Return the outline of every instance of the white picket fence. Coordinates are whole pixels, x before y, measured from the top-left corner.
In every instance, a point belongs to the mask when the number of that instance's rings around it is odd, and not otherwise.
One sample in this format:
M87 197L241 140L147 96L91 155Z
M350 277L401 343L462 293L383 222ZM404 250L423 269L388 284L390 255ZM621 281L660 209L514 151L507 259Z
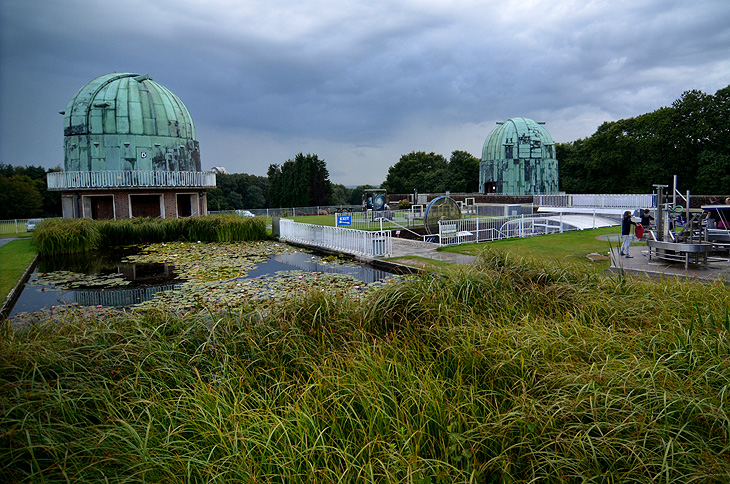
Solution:
M315 246L349 254L368 257L388 257L392 255L392 239L390 231L367 231L338 227L334 227L301 223L281 218L279 225L279 236L281 240Z

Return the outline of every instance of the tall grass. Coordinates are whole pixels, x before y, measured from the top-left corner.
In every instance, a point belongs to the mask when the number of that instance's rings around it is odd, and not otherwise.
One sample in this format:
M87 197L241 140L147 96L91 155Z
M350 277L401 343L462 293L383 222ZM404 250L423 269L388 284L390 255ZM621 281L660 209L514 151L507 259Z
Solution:
M444 277L425 277L390 286L356 303L318 292L272 307L268 312L212 313L182 319L164 311L108 317L71 312L60 321L3 334L0 344L0 475L13 482L701 482L727 482L730 478L730 296L725 285L603 277L486 251L473 266Z
M40 255L47 256L62 254L84 252L96 249L101 239L96 225L92 220L84 219L49 219L39 224L33 234L33 239Z
M40 255L44 256L82 252L117 246L172 241L192 241L221 242L262 240L266 238L266 226L264 220L259 218L244 218L231 214L183 218L159 219L140 218L117 220L93 221L85 219L60 219L50 220L40 225L33 235Z

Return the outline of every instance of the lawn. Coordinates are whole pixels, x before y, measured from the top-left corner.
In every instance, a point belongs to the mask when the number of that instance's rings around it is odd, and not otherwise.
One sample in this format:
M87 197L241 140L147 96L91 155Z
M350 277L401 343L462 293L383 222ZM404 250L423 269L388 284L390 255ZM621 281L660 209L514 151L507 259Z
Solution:
M28 266L32 261L36 254L36 250L30 237L11 241L0 247L0 298L3 302L8 294L15 286Z
M594 264L586 256L592 253L607 255L611 247L617 245L616 241L608 242L597 237L604 235L618 235L620 227L609 227L597 229L567 232L560 234L547 235L513 239L506 239L487 243L473 244L467 244L445 247L439 250L473 255L477 255L488 246L510 254L519 258L532 258L561 263L578 263L584 265ZM633 242L631 246L643 246L646 244ZM608 263L604 261L603 266L607 267Z

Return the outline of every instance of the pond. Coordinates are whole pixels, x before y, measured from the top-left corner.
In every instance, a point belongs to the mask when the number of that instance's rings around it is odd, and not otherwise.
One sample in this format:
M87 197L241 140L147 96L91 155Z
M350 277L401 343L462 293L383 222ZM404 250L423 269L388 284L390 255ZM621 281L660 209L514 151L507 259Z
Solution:
M391 273L339 257L323 256L284 244L268 242L228 244L178 243L152 244L80 257L59 257L40 261L20 295L10 314L11 321L24 319L64 307L123 308L148 308L163 307L182 312L208 307L218 308L248 304L267 304L315 289L334 291L345 297L359 298L375 287L400 277Z

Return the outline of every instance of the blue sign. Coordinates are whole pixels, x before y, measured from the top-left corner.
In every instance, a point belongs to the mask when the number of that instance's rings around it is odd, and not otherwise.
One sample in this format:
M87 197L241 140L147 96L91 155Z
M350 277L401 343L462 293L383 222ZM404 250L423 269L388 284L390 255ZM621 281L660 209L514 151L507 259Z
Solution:
M340 225L351 225L351 215L338 215L337 223L338 227Z

